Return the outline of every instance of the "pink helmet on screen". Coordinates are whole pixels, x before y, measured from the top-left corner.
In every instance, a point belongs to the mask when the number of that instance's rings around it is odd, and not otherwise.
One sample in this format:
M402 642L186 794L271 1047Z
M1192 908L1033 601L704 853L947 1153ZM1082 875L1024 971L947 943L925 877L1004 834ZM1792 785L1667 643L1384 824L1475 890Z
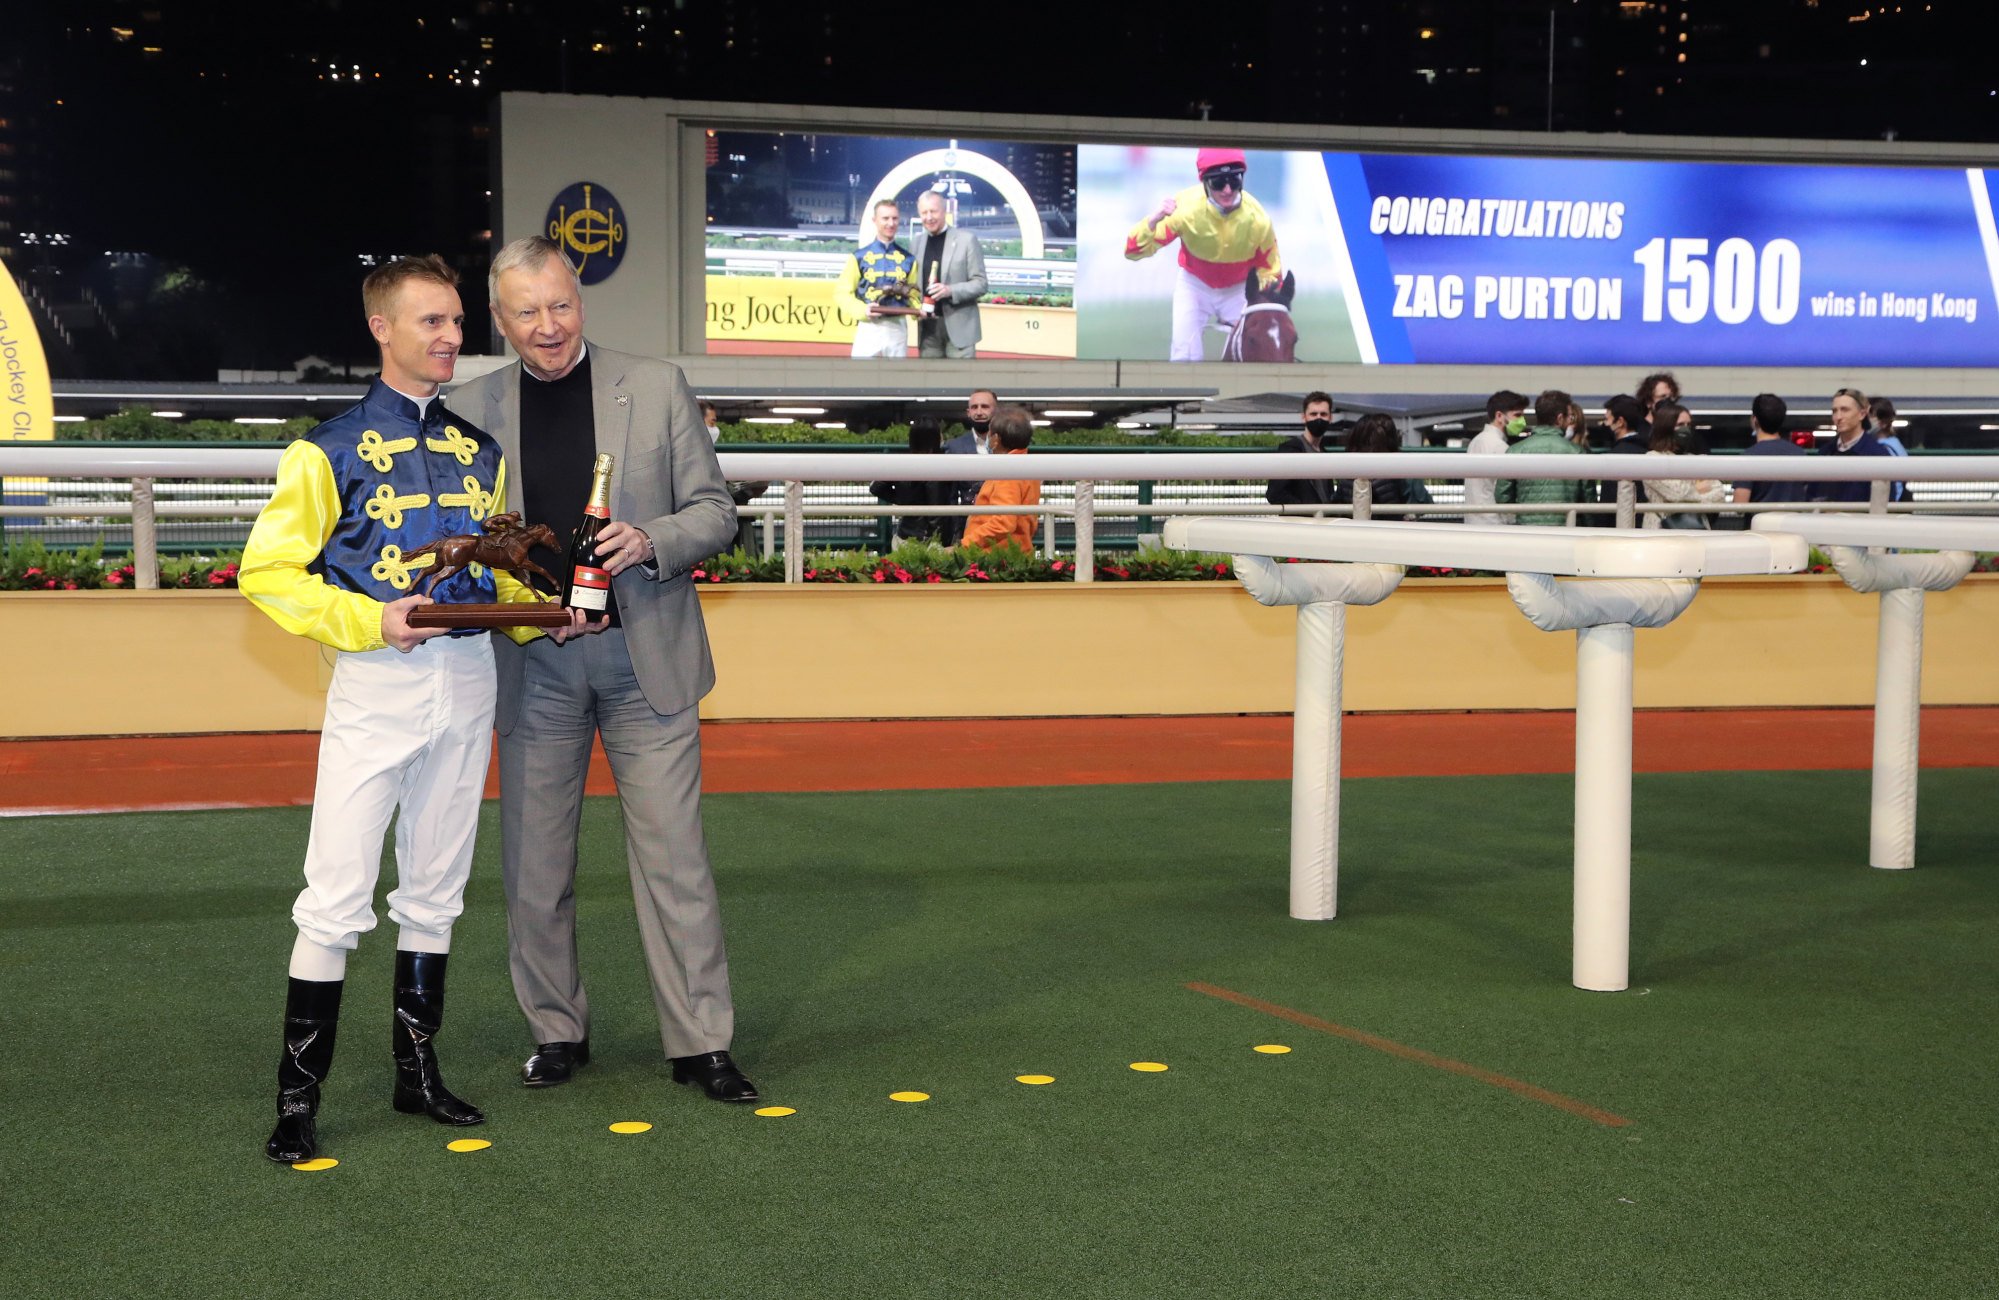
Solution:
M1212 169L1223 167L1246 168L1246 156L1243 150L1234 148L1203 148L1198 151L1196 161L1197 176L1204 176Z

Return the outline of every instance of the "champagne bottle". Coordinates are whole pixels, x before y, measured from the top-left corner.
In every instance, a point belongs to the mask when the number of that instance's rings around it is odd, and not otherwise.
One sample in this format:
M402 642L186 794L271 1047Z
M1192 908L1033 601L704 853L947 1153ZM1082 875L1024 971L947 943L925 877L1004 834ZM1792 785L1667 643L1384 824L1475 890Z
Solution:
M582 522L575 532L569 549L567 574L562 595L562 605L592 613L605 612L609 603L611 576L598 563L594 548L599 532L609 520L610 487L614 458L609 454L599 454L595 459L591 492Z

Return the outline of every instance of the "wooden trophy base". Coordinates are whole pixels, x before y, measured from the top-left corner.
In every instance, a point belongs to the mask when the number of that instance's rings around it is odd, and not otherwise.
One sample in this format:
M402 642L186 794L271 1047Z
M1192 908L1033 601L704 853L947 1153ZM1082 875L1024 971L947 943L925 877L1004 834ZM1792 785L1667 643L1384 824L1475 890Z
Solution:
M411 610L407 620L409 627L421 629L488 629L510 627L550 628L568 626L570 619L568 607L551 602L474 604L470 603L438 603Z

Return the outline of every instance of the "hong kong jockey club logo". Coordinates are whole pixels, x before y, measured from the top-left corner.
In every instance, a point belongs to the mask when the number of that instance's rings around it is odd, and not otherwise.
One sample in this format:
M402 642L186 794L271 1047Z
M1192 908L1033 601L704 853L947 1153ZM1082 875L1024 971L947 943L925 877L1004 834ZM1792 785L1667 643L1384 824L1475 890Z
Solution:
M588 286L608 278L619 267L626 237L621 206L604 185L579 181L560 192L549 206L546 230L549 239L563 247L577 267L581 282Z

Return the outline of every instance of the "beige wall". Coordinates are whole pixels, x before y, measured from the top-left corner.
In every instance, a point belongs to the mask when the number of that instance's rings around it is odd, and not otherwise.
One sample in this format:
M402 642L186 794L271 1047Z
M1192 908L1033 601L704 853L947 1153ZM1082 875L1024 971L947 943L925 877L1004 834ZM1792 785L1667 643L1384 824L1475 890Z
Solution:
M721 679L702 712L712 719L1003 716L1287 712L1291 704L1294 612L1257 606L1234 584L878 588L722 586L701 591ZM0 737L316 729L332 652L283 633L234 592L0 594L0 681L6 682ZM1635 701L1639 707L1848 706L1872 703L1876 597L1858 596L1830 577L1711 580L1676 624L1638 635ZM1515 610L1499 582L1412 579L1380 606L1349 611L1344 704L1353 711L1572 708L1574 636L1536 632ZM1928 596L1923 699L1928 703L1999 704L1990 646L1999 643L1999 576L1976 575L1956 590Z

